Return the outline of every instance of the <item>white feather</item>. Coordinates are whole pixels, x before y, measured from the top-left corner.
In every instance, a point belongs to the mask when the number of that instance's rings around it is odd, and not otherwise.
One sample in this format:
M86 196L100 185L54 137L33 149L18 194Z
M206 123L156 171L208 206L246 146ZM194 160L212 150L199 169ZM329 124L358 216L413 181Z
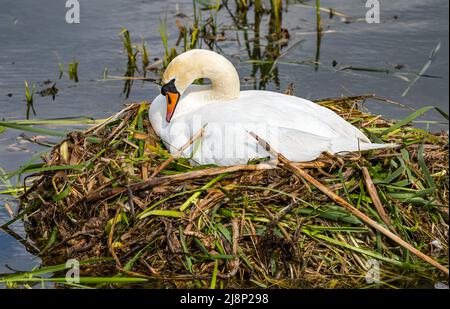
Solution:
M237 85L225 85L215 82L221 75L216 71L212 76L200 76L212 79L212 86L197 86L191 85L183 92L170 124L165 120L166 110L166 99L161 95L154 100L150 108L150 120L156 132L162 139L172 153L180 148L203 126L207 124L200 145L193 145L184 152L185 156L191 157L194 162L201 164L216 164L222 166L247 163L251 159L268 157L269 153L259 146L257 142L248 132L252 131L265 140L276 150L295 162L314 161L322 152L339 153L372 150L376 149L398 147L396 144L372 144L365 134L332 111L313 102L301 98L268 91L242 91L233 99L221 99L217 90L218 83L223 93L223 87L230 87L230 91L235 91ZM205 62L214 61L214 57L223 57L216 54L197 52L191 56L202 54L200 66ZM176 61L179 68L170 67L171 78L177 78L174 74L182 74L182 62ZM233 68L229 66L216 69L224 75ZM183 59L195 62L195 58L184 55ZM191 68L190 76L196 76ZM204 71L199 68L199 76ZM213 67L213 62L207 64Z

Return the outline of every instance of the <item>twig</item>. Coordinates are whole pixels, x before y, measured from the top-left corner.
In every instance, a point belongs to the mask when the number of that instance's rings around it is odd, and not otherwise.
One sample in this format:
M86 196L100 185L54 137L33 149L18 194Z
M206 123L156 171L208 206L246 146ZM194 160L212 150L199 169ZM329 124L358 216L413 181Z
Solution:
M118 268L119 269L123 269L122 264L120 260L116 254L114 250L113 243L113 238L116 224L122 208L123 207L119 206L116 211L116 213L112 221L110 232L108 236L108 244L109 250L116 263L116 265Z
M4 206L10 217L12 220L14 217L14 212L11 207L8 203L4 203Z
M128 200L128 205L129 205L132 218L135 219L135 208L133 200L133 194L129 186L127 186Z
M285 157L272 148L269 144L254 133L250 131L250 135L254 137L262 147L276 157L277 157L282 167L298 176L303 178L309 182L329 197L335 202L345 208L354 215L373 228L380 232L424 261L435 267L443 272L447 275L449 274L449 269L439 263L415 248L411 245L360 211L353 206L310 175L302 169L291 162Z
M212 176L216 176L225 173L231 173L247 171L255 171L270 170L278 168L276 165L270 164L257 164L255 165L238 165L227 167L212 168L184 173L153 178L143 182L130 185L130 189L134 192L149 189L156 186L163 186L175 182L184 181ZM102 188L90 193L75 203L84 202L82 201L90 202L111 197L121 193L127 192L127 188L121 187L114 188ZM322 162L307 162L305 163L296 163L299 167L306 168L314 168L327 166Z
M364 178L367 189L374 205L383 222L389 227L391 231L397 233L397 232L386 213L383 205L379 197L375 186L372 180L368 170L367 167L362 167L363 176Z
M441 42L438 42L438 43L433 49L430 54L428 58L428 60L419 73L416 77L408 86L402 94L401 96L404 97L406 96L412 87L418 81L422 75L424 75L431 65L436 55L439 51L441 47Z
M11 236L17 240L23 245L24 245L29 252L35 255L38 255L39 253L39 249L34 246L36 245L34 245L23 238L18 234L7 227L0 227L0 231L2 231L6 233Z
M282 58L286 56L290 51L296 47L297 47L305 41L306 40L301 40L296 42L286 49L280 56L276 58L272 65L271 70L270 68L269 74L272 73L278 64L278 63L281 59Z
M20 137L29 142L32 143L42 146L47 147L52 147L56 145L56 143L46 142L42 142L37 139L39 138L35 136L33 137L28 137L25 133L21 133L23 134L20 134Z
M224 275L218 275L223 279L228 279L236 275L239 269L239 263L240 265L239 258L238 245L240 236L239 232L240 228L239 226L239 222L237 218L233 218L232 221L232 242L233 240L232 247L232 254L236 257L229 263L232 268L230 272Z
M136 77L118 76L111 76L110 74L106 80L136 80L149 81L156 82L161 80L160 78L156 78L142 77Z
M163 170L171 163L182 155L185 150L199 138L203 136L204 132L204 129L206 125L204 125L201 129L188 140L174 155L172 155L157 168L154 171L150 177L150 179L155 177L159 172Z
M273 217L271 221L269 222L268 227L273 228L278 224L283 217L291 212L294 208L294 207L298 206L299 202L297 201L292 202L292 203L285 207L274 216Z
M372 99L391 104L399 106L403 108L408 109L412 111L416 111L416 109L403 103L400 103L396 101L390 100L392 99L387 99L375 96L373 96Z
M105 140L105 142L108 142L116 136L117 136L117 133L124 128L131 116L131 113L127 113L129 114L125 115L123 120L114 130L110 135L109 134Z
M130 110L134 109L140 106L140 104L136 103L134 103L127 106L114 115L106 119L102 122L94 126L83 132L86 136L89 133L93 132L95 133L107 124L119 118L125 113ZM141 104L145 104L145 101L144 103Z
M381 118L381 115L379 115L375 117L374 118L367 122L362 124L361 127L363 127L363 128L368 126L370 124Z

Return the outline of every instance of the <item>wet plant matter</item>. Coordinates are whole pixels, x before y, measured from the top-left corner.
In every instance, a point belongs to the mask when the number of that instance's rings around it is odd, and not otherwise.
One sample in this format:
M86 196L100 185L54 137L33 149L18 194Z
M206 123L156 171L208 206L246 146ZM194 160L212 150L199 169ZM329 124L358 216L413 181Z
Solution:
M46 265L72 258L87 260L97 257L111 258L109 262L91 269L90 276L111 276L119 274L143 279L162 287L210 287L213 279L216 287L326 287L396 287L432 285L438 280L445 280L447 276L375 230L303 179L285 169L271 165L264 161L233 167L191 166L186 159L172 157L164 148L152 129L147 117L148 103L130 105L114 117L85 131L72 132L44 158L45 163L33 177L21 198L22 206L17 219L26 217L26 227ZM295 164L343 199L417 249L444 265L448 264L448 137L446 133L434 134L406 125L426 110L418 111L403 121L394 123L363 112L357 106L366 96L323 100L318 103L330 108L367 133L373 141L396 142L404 146L400 149L339 156L325 154L315 161ZM381 263L381 282L367 283L365 277L373 259Z

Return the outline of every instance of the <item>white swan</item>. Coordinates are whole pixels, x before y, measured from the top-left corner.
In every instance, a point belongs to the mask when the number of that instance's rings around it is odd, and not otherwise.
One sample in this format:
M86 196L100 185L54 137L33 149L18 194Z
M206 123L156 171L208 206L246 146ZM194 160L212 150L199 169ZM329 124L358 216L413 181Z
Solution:
M269 153L259 145L248 132L252 131L265 140L275 149L294 162L310 161L315 159L322 153L326 151L333 153L370 150L398 146L393 144L373 144L363 133L332 111L315 103L301 98L268 91L240 91L240 83L238 74L234 66L224 57L212 51L202 50L191 50L176 57L169 65L163 75L161 94L150 104L149 117L154 130L161 138L172 154L177 152L202 126L206 125L203 137L184 151L183 155L190 158L197 164L214 164L223 166L247 163L251 159L268 157ZM196 79L205 78L211 80L211 85L201 86L192 84Z

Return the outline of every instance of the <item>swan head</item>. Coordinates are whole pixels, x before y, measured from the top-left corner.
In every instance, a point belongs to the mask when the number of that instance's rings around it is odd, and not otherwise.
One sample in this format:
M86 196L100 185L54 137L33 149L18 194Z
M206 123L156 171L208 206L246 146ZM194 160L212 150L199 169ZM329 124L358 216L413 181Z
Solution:
M168 66L163 75L161 93L166 99L167 106L166 121L170 122L182 95L195 80L202 78L208 78L211 82L211 100L220 100L224 101L234 99L239 97L240 89L240 83L238 74L233 64L221 55L213 51L198 49L194 49L183 53L173 59Z
M177 88L175 84L176 79L173 79L169 82L164 84L161 88L161 93L166 99L167 108L166 117L166 122L170 122L171 118L172 118L181 95Z

